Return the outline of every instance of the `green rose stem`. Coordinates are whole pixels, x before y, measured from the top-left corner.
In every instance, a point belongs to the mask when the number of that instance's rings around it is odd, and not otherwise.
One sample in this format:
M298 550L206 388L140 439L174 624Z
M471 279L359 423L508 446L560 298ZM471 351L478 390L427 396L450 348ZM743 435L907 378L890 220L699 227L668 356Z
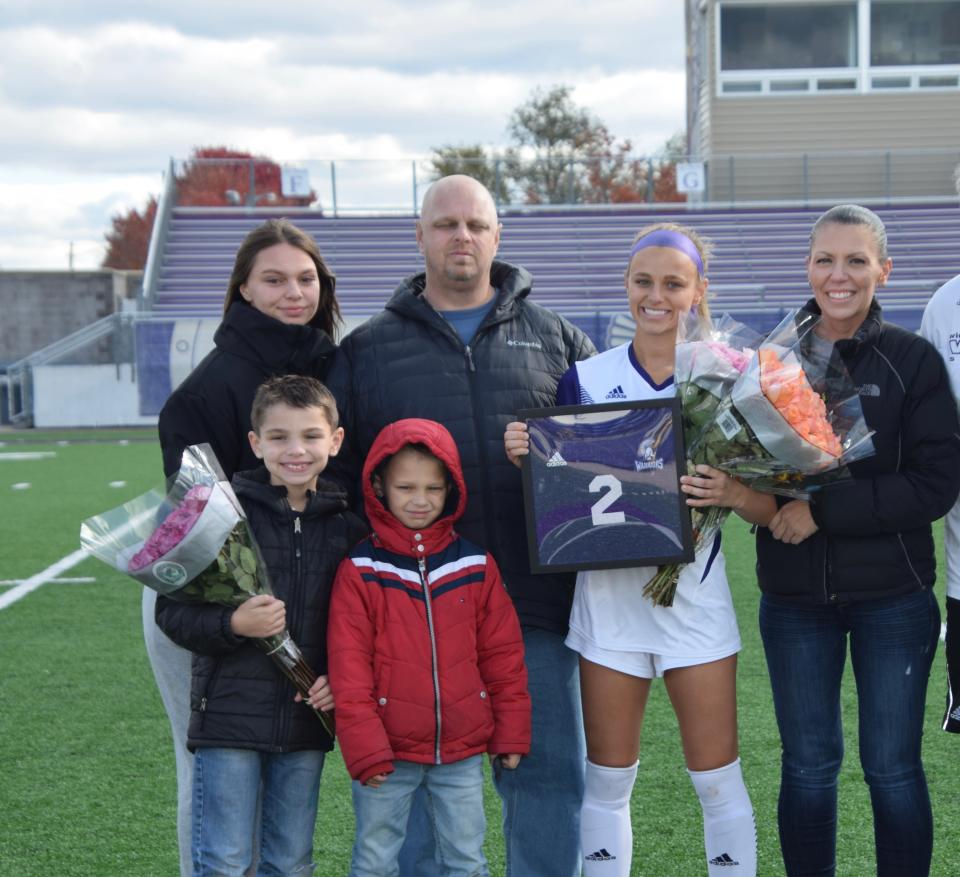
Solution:
M171 597L179 601L215 603L235 608L254 595L273 593L262 571L261 561L247 523L245 519L233 529L211 565ZM311 687L318 677L304 658L301 651L285 628L281 633L266 638L251 638L253 642L269 656L292 684L331 736L336 735L332 712L326 713L309 706L306 702Z
M733 408L729 396L722 399L692 380L678 384L677 392L682 408L682 425L687 448L687 474L696 475L696 464L703 463L722 470L733 477L757 477L770 472L772 457L760 444L751 430ZM682 564L668 564L660 567L643 588L643 595L658 606L669 607L673 604ZM719 530L729 514L729 508L711 507L690 509L695 553ZM726 433L720 425L720 420L725 415Z
M255 640L258 646L265 650L295 687L303 699L305 704L311 687L317 679L317 675L306 662L299 648L285 631L274 636ZM335 736L335 727L332 711L328 714L309 706L331 736Z
M673 603L680 574L683 564L670 564L659 567L657 571L644 587L643 596L649 599L657 606L670 607ZM722 525L729 513L730 508L711 506L704 508L694 508L690 509L692 530L695 552L699 550L705 540L715 534ZM694 464L688 460L687 467L688 474L695 474Z
M713 422L721 402L720 397L700 386L692 379L678 384L677 392L682 408L682 426L687 448L687 474L696 474L695 464L699 462L711 462L707 457L704 438L704 433ZM651 600L657 606L669 607L673 604L682 564L669 564L660 567L643 588L643 596ZM699 550L705 539L716 532L725 519L729 510L716 507L690 509L691 523L695 551ZM714 441L717 436L710 436Z
M736 409L728 395L722 399L692 381L685 381L678 386L677 393L681 400L683 433L686 441L687 474L696 475L695 465L702 463L718 469L758 490L781 492L806 488L845 477L846 467L809 475L792 470L775 459L762 445L754 432ZM662 565L644 587L643 595L659 606L672 607L682 564ZM690 508L695 552L722 527L730 511L727 507Z

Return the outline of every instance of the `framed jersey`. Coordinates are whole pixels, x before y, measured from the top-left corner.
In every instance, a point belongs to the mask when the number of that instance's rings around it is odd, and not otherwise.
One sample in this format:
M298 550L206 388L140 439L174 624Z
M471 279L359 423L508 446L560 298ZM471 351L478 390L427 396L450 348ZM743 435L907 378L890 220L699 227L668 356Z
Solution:
M692 562L694 554L689 511L679 485L685 459L679 401L674 396L649 400L522 410L517 416L529 426L530 452L523 460L523 485L531 570L537 572L646 566Z

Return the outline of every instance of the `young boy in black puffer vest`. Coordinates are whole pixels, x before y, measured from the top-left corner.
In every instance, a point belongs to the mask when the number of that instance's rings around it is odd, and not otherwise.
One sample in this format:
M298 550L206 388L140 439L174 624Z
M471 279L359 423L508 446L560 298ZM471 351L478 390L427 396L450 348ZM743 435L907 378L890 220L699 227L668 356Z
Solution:
M213 604L183 604L159 597L156 609L157 622L172 640L194 652L188 746L195 754L192 858L195 874L243 874L254 860L271 873L312 872L312 845L323 761L334 742L309 706L328 713L334 705L327 679L326 627L330 594L337 565L368 529L347 510L347 494L321 477L330 457L338 453L343 437L333 396L317 379L289 374L267 380L257 391L253 405L249 441L264 467L235 474L232 483L264 557L274 594L255 596L235 609ZM320 674L305 704L269 656L250 640L280 633L286 625L309 665ZM260 850L252 849L253 837L261 836ZM260 800L260 826L255 825Z

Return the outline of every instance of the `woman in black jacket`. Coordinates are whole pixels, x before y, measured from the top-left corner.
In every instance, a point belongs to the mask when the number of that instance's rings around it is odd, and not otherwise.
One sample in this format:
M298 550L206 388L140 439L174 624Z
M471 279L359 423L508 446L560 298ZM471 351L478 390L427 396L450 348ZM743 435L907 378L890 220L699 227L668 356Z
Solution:
M159 432L165 475L178 472L184 448L193 444L209 442L229 480L237 471L255 469L259 464L247 441L253 397L258 386L270 376L293 373L324 380L335 346L333 339L341 320L335 289L335 277L326 264L313 237L285 219L271 219L251 231L238 248L224 303L224 317L214 336L215 347L169 397L159 416ZM172 729L177 764L179 849L182 875L190 875L192 758L186 747L187 727L190 714L190 652L175 645L157 626L154 619L155 592L144 588L143 621L147 651Z
M185 447L209 441L228 479L237 471L255 468L258 464L245 438L250 429L250 411L255 389L269 376L296 373L324 380L335 346L333 338L342 319L335 293L335 280L312 237L285 219L273 219L250 232L238 250L225 299L223 320L214 337L215 347L169 397L159 416L159 431L165 475L178 471Z
M804 308L821 316L810 340L843 362L857 387L866 423L873 431L874 455L850 464L851 481L838 482L810 495L810 500L779 500L768 527L757 530L758 576L761 589L760 624L782 744L782 771L778 815L781 845L788 875L834 874L838 779L843 753L840 690L848 643L857 685L860 759L872 801L878 876L928 875L932 850L932 816L921 756L922 728L929 672L939 638L940 614L933 592L936 576L931 523L950 509L960 489L960 445L956 410L942 358L930 344L913 333L884 322L874 295L891 271L883 224L873 212L851 204L828 210L812 227L807 273L814 297Z

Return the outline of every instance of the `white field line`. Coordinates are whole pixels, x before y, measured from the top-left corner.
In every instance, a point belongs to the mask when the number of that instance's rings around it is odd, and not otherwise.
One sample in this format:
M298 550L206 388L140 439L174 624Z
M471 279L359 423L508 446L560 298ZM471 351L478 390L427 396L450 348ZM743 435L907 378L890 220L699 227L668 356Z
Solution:
M41 586L55 578L61 573L75 566L89 555L82 549L77 549L76 551L58 561L46 569L24 580L19 584L4 594L0 596L0 610L4 609Z
M58 577L48 580L54 584L86 584L96 582L96 577ZM0 587L18 585L25 581L24 579L9 579L5 580L0 580Z

